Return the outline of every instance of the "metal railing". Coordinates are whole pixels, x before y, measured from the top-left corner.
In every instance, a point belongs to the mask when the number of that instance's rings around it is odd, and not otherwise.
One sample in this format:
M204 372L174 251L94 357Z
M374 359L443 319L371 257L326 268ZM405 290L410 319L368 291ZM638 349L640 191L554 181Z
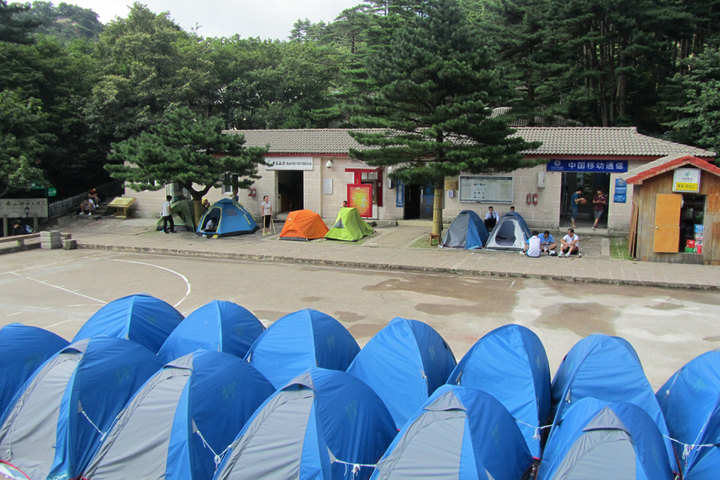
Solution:
M48 204L48 212L49 218L57 218L77 211L83 199L87 197L87 192L55 202ZM106 201L109 201L109 198L119 195L123 193L123 183L118 181L114 181L96 187L96 189L100 194L104 196Z

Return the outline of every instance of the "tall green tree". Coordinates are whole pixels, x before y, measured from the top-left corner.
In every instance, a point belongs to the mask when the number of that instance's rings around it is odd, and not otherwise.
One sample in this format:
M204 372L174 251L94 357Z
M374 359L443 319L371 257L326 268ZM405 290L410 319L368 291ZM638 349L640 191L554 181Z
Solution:
M360 126L381 128L380 132L356 132L350 133L360 144L377 148L350 151L350 155L374 166L395 166L391 176L408 184L434 184L435 202L433 212L433 235L442 232L442 200L444 193L444 178L462 173L499 172L530 166L535 162L523 158L522 151L534 146L513 135L504 119L491 117L493 107L505 104L513 95L500 73L493 69L493 60L479 40L480 34L466 19L456 0L428 0L413 20L400 27L390 44L371 60L367 71L377 87L365 99L365 114L355 119Z
M339 70L337 49L328 45L319 45L312 41L275 42L252 39L240 39L236 37L229 39L209 40L214 75L218 80L218 99L213 106L213 111L226 119L229 128L308 128L327 126L312 112L329 107L332 101L332 91L336 87Z
M47 152L48 145L55 139L45 132L46 116L42 111L39 100L32 98L27 98L20 92L5 89L0 92L0 197L28 189L35 184L41 185L46 182L45 173L41 167L39 159Z
M676 119L668 123L672 130L672 136L675 140L697 145L701 147L710 149L716 152L720 152L720 50L716 48L707 48L700 54L687 60L688 74L677 74L672 83L673 90L678 93L675 99L676 103L669 106L669 110L676 115Z
M101 35L94 54L98 66L93 91L88 103L88 120L105 144L129 138L153 125L170 105L182 105L206 110L215 100L217 81L211 74L211 66L205 44L200 38L185 32L169 18L167 13L156 14L141 4L135 3L126 19L117 19L109 24Z
M86 123L83 111L84 99L88 97L92 88L91 79L87 72L92 70L88 44L81 40L62 45L54 36L36 35L36 21L16 21L15 17L26 15L28 10L16 9L7 24L14 26L14 34L0 41L0 91L3 96L5 115L12 111L17 116L0 125L6 140L15 145L23 145L22 157L32 166L32 170L17 169L33 174L24 174L10 183L18 189L28 184L20 178L33 178L32 183L47 186L54 185L62 195L75 193L108 176L102 169L105 154L100 155ZM9 147L5 153L6 159L15 150Z
M115 144L108 158L110 162L105 167L112 177L127 182L134 190L156 190L176 181L191 194L198 222L202 198L212 188L220 185L226 174L238 176L238 188L248 188L257 177L257 165L263 163L267 148L244 147L245 139L240 135L223 135L224 121L217 117L203 117L196 114L186 106L166 111L159 122L137 136Z
M17 3L8 4L7 0L0 0L0 42L25 43L32 43L34 30L40 24L37 20L24 15L22 15L30 9L30 5Z

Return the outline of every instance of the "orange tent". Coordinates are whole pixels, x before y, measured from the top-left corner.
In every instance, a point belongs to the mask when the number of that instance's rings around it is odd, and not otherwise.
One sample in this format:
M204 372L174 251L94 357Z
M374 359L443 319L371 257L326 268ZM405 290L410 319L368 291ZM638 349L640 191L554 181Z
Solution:
M318 214L309 210L298 210L289 213L279 237L286 240L308 240L322 238L326 235L329 229Z

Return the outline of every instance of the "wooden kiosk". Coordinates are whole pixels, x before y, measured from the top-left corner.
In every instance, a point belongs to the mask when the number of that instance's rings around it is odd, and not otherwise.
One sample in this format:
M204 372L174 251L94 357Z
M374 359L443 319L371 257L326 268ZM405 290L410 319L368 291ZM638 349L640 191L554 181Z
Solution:
M692 156L671 156L658 159L628 173L626 177L626 183L633 186L633 210L629 238L629 254L638 260L677 263L690 263L720 265L720 168L705 160Z

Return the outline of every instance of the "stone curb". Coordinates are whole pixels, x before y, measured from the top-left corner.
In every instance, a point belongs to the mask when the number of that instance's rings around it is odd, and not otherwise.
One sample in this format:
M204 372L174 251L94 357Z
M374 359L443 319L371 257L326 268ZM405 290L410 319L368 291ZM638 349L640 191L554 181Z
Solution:
M720 290L720 286L712 285L661 281L617 279L586 277L571 277L552 274L501 271L497 270L481 270L407 265L358 262L343 260L332 260L274 255L234 253L147 247L133 247L84 243L78 242L78 248L110 251L114 252L163 255L246 261L260 261L284 264L297 264L342 267L356 269L420 273L431 273L480 277L521 278L545 280L613 285L638 286L690 290Z

